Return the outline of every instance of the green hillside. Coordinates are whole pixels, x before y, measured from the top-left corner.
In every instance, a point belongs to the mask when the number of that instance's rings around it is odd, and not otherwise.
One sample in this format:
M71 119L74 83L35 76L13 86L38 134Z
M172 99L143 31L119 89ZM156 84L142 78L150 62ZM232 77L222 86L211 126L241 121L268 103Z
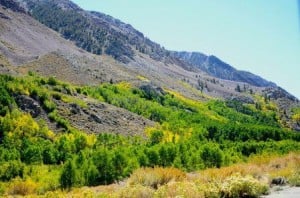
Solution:
M247 162L250 157L254 155L277 154L281 155L300 150L300 134L290 130L282 128L277 116L277 106L257 95L255 104L245 104L234 100L228 101L212 99L205 101L196 101L184 97L178 93L147 85L136 88L125 82L116 84L106 83L95 86L76 86L59 81L52 77L44 78L31 73L25 77L0 76L0 161L0 193L4 194L10 192L12 187L23 181L22 185L26 186L25 190L15 193L26 194L36 193L40 194L59 189L69 189L73 187L92 186L114 183L130 176L132 172L141 167L174 167L186 172L196 171L208 168L228 166L236 163ZM155 126L146 128L145 133L134 136L118 135L101 131L97 134L89 134L72 126L68 120L59 113L57 105L59 101L75 104L83 109L87 108L86 102L83 98L105 102L130 111L156 122ZM25 95L35 100L47 114L47 118L33 118L30 114L21 110L16 101L19 95ZM50 130L49 125L56 125L55 130Z

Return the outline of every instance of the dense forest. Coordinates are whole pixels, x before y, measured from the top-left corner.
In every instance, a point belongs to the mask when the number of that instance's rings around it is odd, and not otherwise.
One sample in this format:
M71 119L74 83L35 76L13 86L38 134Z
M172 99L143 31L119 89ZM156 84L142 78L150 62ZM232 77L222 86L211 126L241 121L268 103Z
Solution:
M104 83L97 86L76 86L59 81L52 77L48 78L40 77L32 73L25 77L13 77L4 75L0 75L0 193L5 193L10 183L25 180L37 185L36 193L42 194L48 191L60 189L71 189L72 187L91 186L114 183L130 176L132 172L141 167L173 167L186 172L198 171L208 168L218 168L248 161L249 157L256 155L281 155L300 150L300 134L287 129L282 128L276 113L276 105L260 96L256 96L256 104L244 104L238 101L227 101L212 99L202 102L186 98L179 94L170 90L156 89L149 85L136 88L125 82L116 84L110 83ZM133 136L118 135L101 131L96 134L88 134L72 126L68 120L60 115L57 109L56 101L62 101L66 103L75 103L82 108L86 108L85 100L80 100L78 96L91 98L123 108L156 122L155 126L147 128L144 134ZM34 118L32 114L24 112L20 109L15 99L20 95L25 95L34 99L41 105L51 123L56 125L59 130L55 131L50 130L45 120Z

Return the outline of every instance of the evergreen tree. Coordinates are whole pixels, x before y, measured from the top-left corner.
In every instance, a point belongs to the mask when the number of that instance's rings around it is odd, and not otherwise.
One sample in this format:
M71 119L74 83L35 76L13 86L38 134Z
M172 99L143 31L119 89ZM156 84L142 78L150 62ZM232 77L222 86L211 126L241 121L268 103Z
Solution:
M76 167L73 161L74 160L68 160L65 164L63 168L62 173L60 179L60 183L62 188L65 189L71 189L76 183L77 172L76 171Z

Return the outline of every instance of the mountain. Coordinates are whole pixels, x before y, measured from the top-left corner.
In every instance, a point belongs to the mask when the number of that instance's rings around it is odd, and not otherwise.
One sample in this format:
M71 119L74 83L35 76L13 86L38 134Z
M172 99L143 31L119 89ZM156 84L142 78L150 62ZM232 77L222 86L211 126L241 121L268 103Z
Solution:
M131 26L102 13L85 11L70 1L64 0L20 0L16 1L0 0L0 196L59 197L187 197L195 196L220 197L235 197L242 196L259 197L267 192L270 184L285 183L286 179L273 173L282 173L292 185L299 185L298 154L300 150L300 107L299 100L280 87L248 72L239 71L215 57L197 53L168 51L145 37ZM255 171L249 171L254 165Z
M195 52L172 52L171 55L185 62L187 62L195 67L199 68L200 70L204 71L213 76L219 78L227 80L242 82L248 83L255 86L264 87L273 86L271 87L275 87L277 86L273 83L268 81L256 75L249 72L244 71L240 71L236 69L230 65L224 62L215 56L211 55L212 56L207 56L201 53Z
M83 10L70 1L66 0L43 1L35 0L22 0L21 2L28 11L38 20L52 29L61 33L64 38L74 41L77 46L95 54L101 54L105 53L112 56L116 59L127 64L134 56L133 47L142 52L149 54L153 57L159 57L165 53L165 51L161 49L159 45L144 37L142 33L136 30L131 26L109 16L98 12L91 12Z
M267 95L276 102L283 112L287 112L287 115L281 114L282 119L290 126L295 125L290 123L292 113L291 109L298 100L290 94L274 84L258 76L248 72L238 70L214 56L209 56L195 52L177 52L166 50L158 44L145 37L142 33L117 19L99 12L85 11L69 0L18 0L17 3L6 4L13 1L0 1L4 7L11 9L16 12L3 11L1 21L4 26L1 35L0 49L3 55L3 65L9 65L9 73L25 73L29 71L33 71L45 76L53 76L77 84L95 85L99 83L111 81L115 82L126 81L131 83L135 86L140 86L149 82L155 85L179 92L188 97L201 100L207 100L205 95L225 99L246 97L253 100L253 94ZM272 98L273 93L280 93L280 98L276 97ZM14 68L15 64L20 67Z
M48 1L26 0L26 8L37 20L62 34L64 38L69 39L75 42L77 46L96 54L100 54L105 53L124 63L129 63L129 61L134 59L134 49L148 55L153 59L171 63L176 63L183 67L188 69L197 68L207 73L212 76L223 79L248 83L255 86L267 87L268 86L276 86L275 84L265 80L262 78L249 72L239 71L214 56L206 56L200 53L178 52L171 52L163 48L159 45L144 37L142 33L136 30L131 26L109 16L102 13L85 11L81 9L76 5L70 1L66 0L60 1ZM84 32L88 29L88 33Z

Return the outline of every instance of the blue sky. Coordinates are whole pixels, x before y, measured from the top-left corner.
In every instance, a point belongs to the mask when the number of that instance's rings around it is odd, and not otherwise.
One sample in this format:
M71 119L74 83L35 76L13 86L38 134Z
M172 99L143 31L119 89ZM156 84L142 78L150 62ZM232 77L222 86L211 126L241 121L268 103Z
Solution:
M209 55L213 54L240 70L246 70L259 75L274 82L300 98L300 8L297 4L300 0L251 0L246 1L236 0L155 0L148 1L133 0L73 0L76 4L85 9L103 12L130 24L152 40L171 50L186 51L198 51Z

